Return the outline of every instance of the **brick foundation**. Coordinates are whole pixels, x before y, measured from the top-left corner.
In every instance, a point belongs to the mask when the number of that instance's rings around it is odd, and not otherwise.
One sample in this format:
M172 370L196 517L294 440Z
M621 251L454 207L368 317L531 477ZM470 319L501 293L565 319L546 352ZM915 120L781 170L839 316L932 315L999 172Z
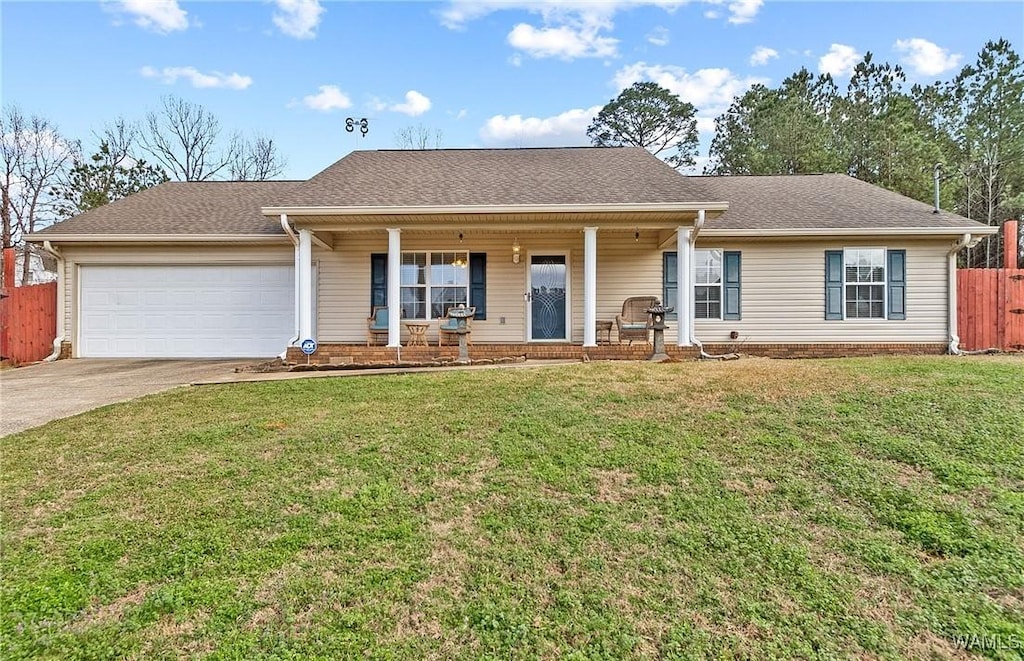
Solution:
M854 343L756 344L723 343L719 344L704 344L704 350L708 353L714 355L736 352L736 353L782 359L860 357L886 355L940 355L947 352L947 345L943 343Z
M941 354L946 352L946 344L933 343L766 344L705 344L705 352L712 354L738 353L775 358L828 358L885 355ZM585 355L591 360L647 360L653 351L652 345L604 345L584 349L581 345L563 344L511 344L477 344L469 347L469 357L474 360L519 357L536 360L583 360ZM310 357L310 364L389 364L399 361L399 352L393 348L352 344L321 344L316 354ZM420 363L441 360L454 360L458 354L458 346L402 347L400 351L401 362ZM685 360L699 357L698 349L668 345L665 350L671 358ZM289 347L286 359L288 363L306 363L306 357L298 347Z

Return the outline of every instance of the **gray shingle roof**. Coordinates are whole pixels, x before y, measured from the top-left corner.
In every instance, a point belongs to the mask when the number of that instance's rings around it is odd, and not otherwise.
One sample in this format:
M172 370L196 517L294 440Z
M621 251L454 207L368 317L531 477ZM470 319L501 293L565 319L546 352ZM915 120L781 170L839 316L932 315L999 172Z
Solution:
M262 216L260 208L272 204L295 187L300 182L288 181L270 182L168 182L146 190L48 227L36 234L151 234L283 234L278 219Z
M930 206L844 175L684 177L640 148L560 148L546 149L383 151L354 152L305 182L169 182L41 230L40 235L108 234L171 235L177 234L282 235L277 218L262 216L261 208L297 206L430 206L729 202L729 211L707 223L708 230L774 230L880 228L975 228L984 226L948 212L933 214Z
M641 148L580 148L480 149L365 151L353 152L285 195L273 206L286 207L315 206L443 206L712 202L702 180L682 177L667 165Z
M947 228L979 227L983 225L949 212L932 213L932 206L843 174L818 174L812 175L738 176L716 176L694 177L703 181L715 199L729 202L729 210L706 225L708 229L722 230L751 229L772 229Z

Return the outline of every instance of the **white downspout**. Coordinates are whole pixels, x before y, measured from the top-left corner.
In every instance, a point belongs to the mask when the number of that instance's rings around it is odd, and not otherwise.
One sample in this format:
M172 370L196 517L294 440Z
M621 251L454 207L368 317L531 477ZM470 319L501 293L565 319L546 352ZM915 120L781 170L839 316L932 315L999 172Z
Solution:
M962 249L970 244L972 238L970 233L965 233L952 247L948 253L948 344L948 352L953 355L960 355L961 351L959 347L957 304L957 253Z
M297 344L300 340L299 335L299 282L298 278L299 258L299 241L297 236L291 227L286 214L280 214L280 221L282 228L293 243L294 248L293 253L293 262L294 266L293 275L294 290L293 294L294 310L294 330L295 334L288 342L284 351L277 356L282 360L285 360L287 356L287 347Z
M53 246L50 241L44 241L42 245L43 250L56 258L58 279L57 280L55 338L52 345L52 353L44 358L43 362L52 362L59 358L66 331L65 326L65 261L62 252Z

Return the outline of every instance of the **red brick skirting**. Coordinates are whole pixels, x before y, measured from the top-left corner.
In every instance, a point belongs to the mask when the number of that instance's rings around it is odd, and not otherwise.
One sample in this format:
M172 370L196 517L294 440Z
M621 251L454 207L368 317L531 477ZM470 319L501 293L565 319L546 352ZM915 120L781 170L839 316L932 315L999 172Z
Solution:
M939 355L947 352L947 345L940 343L863 343L779 344L723 344L704 344L705 352L714 355L736 352L742 354L761 356L775 358L822 358L859 357L885 355Z
M941 343L850 343L846 344L705 344L705 351L710 354L736 353L777 358L826 358L883 355L944 354L947 347ZM647 360L652 352L652 345L605 345L583 349L582 345L560 344L475 344L469 348L469 355L472 360L518 357L537 360L583 360L585 355L592 360ZM370 347L354 344L321 344L316 354L310 357L310 363L327 364L355 364L394 363L399 361L399 353L396 349L380 346ZM456 346L401 347L400 362L420 363L453 360L459 355ZM697 348L684 348L670 345L665 348L672 359L696 359L699 355ZM306 363L306 356L296 347L289 347L286 362L295 363Z

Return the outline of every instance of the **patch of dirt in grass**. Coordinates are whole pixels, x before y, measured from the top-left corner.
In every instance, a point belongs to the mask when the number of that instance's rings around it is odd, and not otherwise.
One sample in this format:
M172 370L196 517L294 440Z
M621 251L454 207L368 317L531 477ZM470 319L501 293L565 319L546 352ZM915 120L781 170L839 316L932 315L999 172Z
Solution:
M264 628L273 623L277 622L281 619L282 615L276 605L271 606L266 606L255 611L246 626L247 630L255 630Z
M723 485L728 489L742 494L746 496L760 496L770 493L776 489L775 484L768 480L756 477L744 480L738 479L729 479L723 481Z
M597 501L604 503L619 503L632 497L635 492L629 485L637 476L630 472L619 470L600 470L593 472L597 482Z
M76 631L82 631L88 628L101 625L120 620L128 610L143 603L150 590L148 585L142 584L131 592L115 599L110 603L101 605L94 603L71 622L71 628Z

